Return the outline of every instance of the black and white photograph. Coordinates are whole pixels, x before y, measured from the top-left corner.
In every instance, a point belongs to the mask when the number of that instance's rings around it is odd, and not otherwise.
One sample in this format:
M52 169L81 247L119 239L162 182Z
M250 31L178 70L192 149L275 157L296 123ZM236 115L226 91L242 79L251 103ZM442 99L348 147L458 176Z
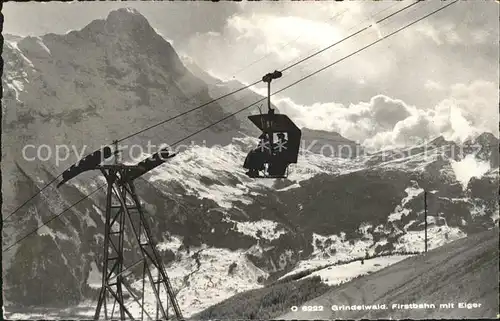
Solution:
M1 189L2 215L2 318L12 320L262 320L495 319L499 318L499 67L499 0L280 1L133 1L3 2L2 7Z

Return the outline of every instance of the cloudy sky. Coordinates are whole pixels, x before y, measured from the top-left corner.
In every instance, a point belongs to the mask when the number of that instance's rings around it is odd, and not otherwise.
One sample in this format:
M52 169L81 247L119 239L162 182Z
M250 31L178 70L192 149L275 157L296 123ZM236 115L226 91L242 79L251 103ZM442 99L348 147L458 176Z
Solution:
M449 139L463 139L471 134L488 131L498 136L498 78L499 5L497 1L461 1L375 45L343 61L275 96L274 101L282 111L288 113L300 126L335 131L346 137L374 147L412 143L416 139L425 139L443 135ZM190 56L201 68L222 79L236 79L244 83L254 82L267 72L286 67L306 56L331 44L413 3L409 1L289 2L264 2L250 3L222 2L218 3L188 2L129 2L123 3L18 3L12 2L4 4L4 32L19 35L40 35L80 29L93 20L105 18L111 10L126 6L136 8L164 38L169 40L180 55ZM286 71L283 77L273 84L275 89L280 89L314 71L334 62L448 3L435 0L419 3L321 54Z

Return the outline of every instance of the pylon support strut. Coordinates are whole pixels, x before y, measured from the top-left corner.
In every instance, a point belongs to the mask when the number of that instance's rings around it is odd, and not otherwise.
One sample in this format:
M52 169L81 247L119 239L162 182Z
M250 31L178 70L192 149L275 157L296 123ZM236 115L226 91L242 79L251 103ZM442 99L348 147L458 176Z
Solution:
M137 166L129 166L121 164L100 166L100 169L107 181L108 185L106 198L103 267L101 290L99 294L94 320L108 320L114 317L108 315L108 305L112 303L112 315L116 305L121 320L130 319L138 319L143 320L145 316L152 320L151 313L147 309L144 300L146 287L145 283L149 283L149 289L153 292L156 303L157 318L160 317L165 320L169 320L168 299L172 305L173 317L178 320L183 320L182 314L178 304L171 284L155 244L134 186L133 179L129 178L129 174L134 175ZM126 242L135 244L138 249L140 259L125 266L126 259L124 250ZM137 266L142 266L142 270L139 289L134 289L127 279ZM168 298L166 305L161 301L162 287ZM140 311L140 315L134 316L130 308L134 307ZM154 269L158 277L154 278ZM146 275L149 282L145 282ZM138 297L137 292L142 292Z

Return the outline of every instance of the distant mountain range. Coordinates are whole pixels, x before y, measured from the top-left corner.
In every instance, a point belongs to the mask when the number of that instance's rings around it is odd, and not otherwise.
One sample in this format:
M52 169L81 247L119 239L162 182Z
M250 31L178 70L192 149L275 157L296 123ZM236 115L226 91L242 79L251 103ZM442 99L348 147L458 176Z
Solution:
M174 271L172 279L181 307L193 314L238 292L262 286L293 270L308 260L319 259L330 262L372 253L419 250L423 247L423 190L429 191L428 207L432 248L469 234L484 230L498 223L498 140L487 132L461 146L438 138L429 144L369 154L354 142L334 133L303 128L304 147L316 142L309 151L303 150L288 179L279 181L248 179L242 167L245 155L255 143L256 130L245 117L259 111L254 107L189 139L184 149L174 158L136 181L138 192L149 214L151 227L169 272ZM78 159L74 153L64 161L30 161L23 158L23 149L27 144L51 146L69 144L90 152L105 144L202 104L241 87L239 81L221 82L191 63L185 66L171 45L154 31L145 18L135 10L120 9L110 13L106 19L93 21L83 29L62 35L49 34L41 37L7 38L3 49L5 67L2 82L4 88L2 134L3 218ZM65 306L96 299L102 261L104 192L100 191L3 254L4 298L7 306ZM82 175L58 190L51 186L3 224L4 249L93 190L104 181L95 173ZM262 98L249 88L236 94L131 138L125 144L172 143ZM487 166L476 178L457 176L458 165L465 162ZM335 147L348 146L360 152L346 154L344 150L332 156L323 146L327 144ZM234 273L227 273L231 265Z

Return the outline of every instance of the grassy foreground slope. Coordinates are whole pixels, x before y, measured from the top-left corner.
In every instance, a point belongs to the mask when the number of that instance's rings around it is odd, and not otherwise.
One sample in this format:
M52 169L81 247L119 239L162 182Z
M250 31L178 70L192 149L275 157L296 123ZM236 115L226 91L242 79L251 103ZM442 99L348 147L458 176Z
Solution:
M496 318L499 311L498 256L499 231L497 227L490 230L461 239L418 256L412 257L374 273L344 284L304 304L309 306L320 305L324 307L323 312L290 312L278 318L279 320L294 319L332 319L387 318L398 319L409 318L414 319L429 318ZM332 311L332 305L364 305L386 304L387 310ZM413 304L424 303L435 304L436 308L424 309L403 309L393 308L392 304ZM481 307L473 308L459 308L459 303L478 303ZM439 306L443 303L454 303L454 308L444 308Z
M297 281L290 281L269 286L240 293L205 310L191 317L189 320L224 320L255 319L267 320L278 316L288 310L290 306L301 304L328 291L330 287L322 282L319 276Z

